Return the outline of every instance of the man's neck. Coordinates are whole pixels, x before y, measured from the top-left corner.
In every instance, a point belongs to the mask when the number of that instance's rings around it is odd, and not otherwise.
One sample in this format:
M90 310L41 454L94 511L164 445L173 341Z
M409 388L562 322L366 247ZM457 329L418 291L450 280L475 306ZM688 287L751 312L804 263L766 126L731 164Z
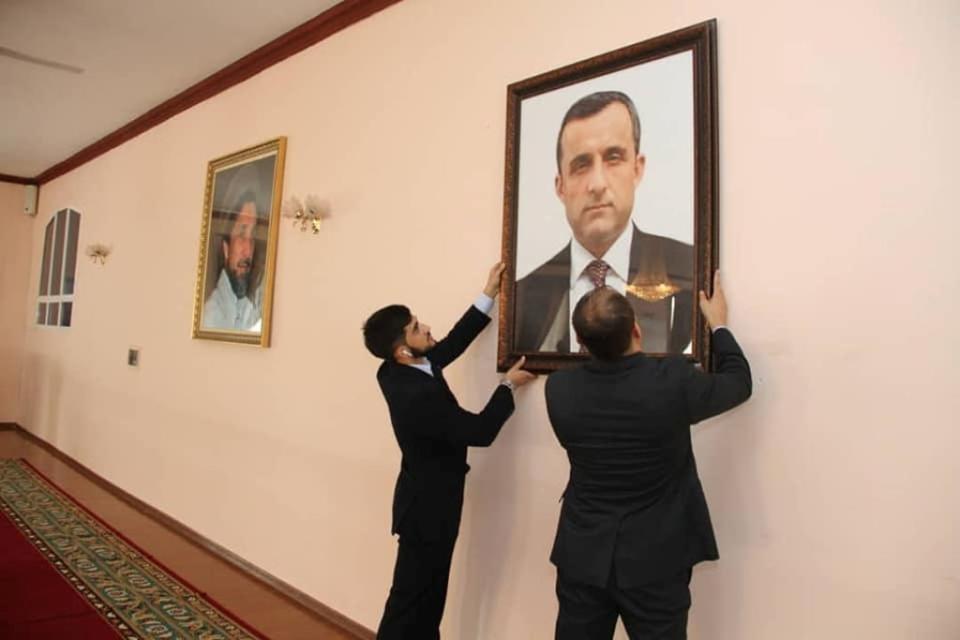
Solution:
M602 259L617 239L616 236L613 240L596 243L585 242L578 240L583 247L596 259Z
M642 352L642 341L634 337L631 341L630 345L624 354L624 357L628 357L636 354Z
M610 251L625 236L630 239L632 231L630 221L629 223L610 236L599 239L582 238L574 234L575 241L595 259L606 259L607 255Z

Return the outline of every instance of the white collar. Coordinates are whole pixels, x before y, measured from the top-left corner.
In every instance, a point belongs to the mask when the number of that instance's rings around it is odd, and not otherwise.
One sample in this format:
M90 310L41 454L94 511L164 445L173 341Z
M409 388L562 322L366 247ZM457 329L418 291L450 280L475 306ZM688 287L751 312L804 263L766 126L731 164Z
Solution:
M426 362L422 364L413 362L406 365L422 371L433 377L432 366L428 359Z
M224 298L226 302L233 302L235 305L239 300L234 291L227 274L226 268L222 268L220 274L216 288Z
M633 225L629 223L616 241L600 259L608 264L611 272L620 277L624 282L628 282L630 257L633 232ZM577 280L582 276L585 269L596 257L580 244L574 236L571 242L571 255L570 288L572 290Z

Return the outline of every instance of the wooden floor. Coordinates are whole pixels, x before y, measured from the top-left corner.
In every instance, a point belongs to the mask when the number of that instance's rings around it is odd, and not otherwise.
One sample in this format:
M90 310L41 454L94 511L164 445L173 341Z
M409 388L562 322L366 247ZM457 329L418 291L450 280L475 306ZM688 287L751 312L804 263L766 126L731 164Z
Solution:
M266 636L280 640L353 640L363 637L348 633L200 547L137 510L17 431L0 431L0 458L24 458L75 499L193 586L208 595Z

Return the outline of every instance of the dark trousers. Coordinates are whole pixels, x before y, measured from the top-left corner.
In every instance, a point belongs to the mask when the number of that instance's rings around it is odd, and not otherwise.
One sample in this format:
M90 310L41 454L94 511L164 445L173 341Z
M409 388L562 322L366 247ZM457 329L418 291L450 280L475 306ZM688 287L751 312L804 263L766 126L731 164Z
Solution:
M377 640L440 640L439 627L445 604L450 567L455 540L443 541L424 541L414 536L404 535L401 531L393 581L377 634Z
M618 616L622 618L630 640L685 640L688 612L691 603L689 589L691 571L688 567L665 581L628 589L618 588L612 576L607 588L579 583L565 579L559 569L556 588L559 604L559 612L556 627L556 640L612 640Z

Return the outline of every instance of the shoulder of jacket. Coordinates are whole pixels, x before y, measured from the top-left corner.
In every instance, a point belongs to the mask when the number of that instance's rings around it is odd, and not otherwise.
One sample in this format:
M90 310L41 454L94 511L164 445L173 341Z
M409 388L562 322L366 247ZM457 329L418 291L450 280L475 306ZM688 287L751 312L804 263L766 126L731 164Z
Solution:
M584 370L582 366L578 366L566 369L562 369L555 371L548 376L545 386L555 388L559 385L561 387L569 385L583 378Z

